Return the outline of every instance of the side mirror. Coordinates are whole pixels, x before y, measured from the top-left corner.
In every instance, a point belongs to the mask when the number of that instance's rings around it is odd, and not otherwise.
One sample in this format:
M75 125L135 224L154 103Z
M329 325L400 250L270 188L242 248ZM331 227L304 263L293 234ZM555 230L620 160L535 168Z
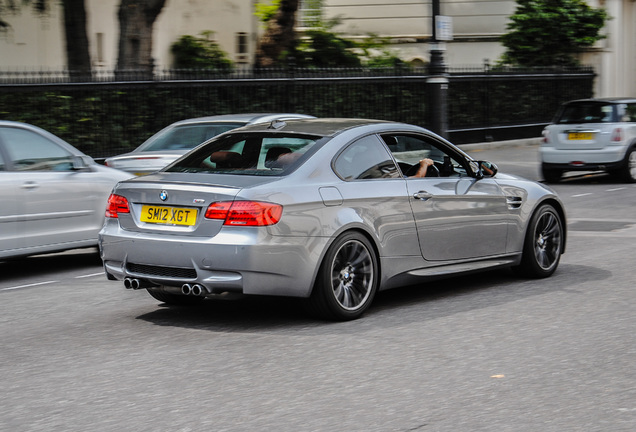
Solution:
M494 163L487 161L480 161L478 162L479 166L479 178L488 177L493 177L497 174L498 170L498 168Z
M76 171L81 171L89 169L90 161L88 157L80 156L74 156L72 160L72 169Z
M470 161L470 167L475 177L478 179L493 177L498 173L498 167L494 163L487 161Z

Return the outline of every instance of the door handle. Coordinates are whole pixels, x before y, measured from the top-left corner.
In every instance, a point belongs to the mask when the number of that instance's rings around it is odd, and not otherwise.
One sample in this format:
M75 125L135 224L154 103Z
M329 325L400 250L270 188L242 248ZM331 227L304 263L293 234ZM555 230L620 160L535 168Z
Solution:
M425 201L431 198L432 198L432 194L429 193L425 191L420 191L416 193L413 196L415 199Z
M39 187L39 184L36 182L31 181L23 183L21 187L28 190L34 189Z

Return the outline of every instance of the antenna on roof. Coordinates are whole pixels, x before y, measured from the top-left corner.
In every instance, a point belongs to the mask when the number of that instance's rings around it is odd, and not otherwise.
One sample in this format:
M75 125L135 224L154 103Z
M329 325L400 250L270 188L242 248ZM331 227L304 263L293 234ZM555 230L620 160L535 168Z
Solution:
M278 130L283 128L286 126L286 122L285 122L281 120L273 120L268 127L268 129L274 129Z

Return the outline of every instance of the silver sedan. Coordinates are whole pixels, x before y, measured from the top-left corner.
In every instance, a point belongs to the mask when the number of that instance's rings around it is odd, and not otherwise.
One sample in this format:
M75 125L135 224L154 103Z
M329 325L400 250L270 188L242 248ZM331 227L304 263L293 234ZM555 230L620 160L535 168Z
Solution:
M110 197L99 245L108 279L123 280L125 288L147 290L152 297L169 304L192 304L228 291L245 294L303 297L311 311L329 319L344 320L358 318L370 305L376 292L439 276L508 266L528 277L548 277L555 271L566 245L566 222L563 204L552 190L538 183L498 172L493 162L476 161L443 138L417 126L372 120L319 119L289 121L243 127L209 141L157 173L119 183Z
M130 174L96 164L92 159L59 138L37 127L23 123L0 120L0 258L16 257L83 247L96 247L98 233L104 222L104 207L112 189L118 181L130 178Z
M313 116L301 114L271 113L261 113L259 114L231 114L194 118L178 121L164 128L149 138L137 148L130 152L110 157L105 160L105 165L132 173L136 175L142 175L157 171L174 161L198 145L215 136L230 130L247 125L262 122L270 122L276 119L285 120L303 118L314 118Z

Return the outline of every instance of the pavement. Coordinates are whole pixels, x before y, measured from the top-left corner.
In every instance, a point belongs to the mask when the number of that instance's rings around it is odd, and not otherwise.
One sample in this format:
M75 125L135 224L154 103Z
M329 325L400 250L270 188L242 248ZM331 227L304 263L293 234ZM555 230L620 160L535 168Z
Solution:
M501 141L485 142L478 143L462 144L458 145L458 147L467 152L479 150L502 148L533 146L539 145L541 141L542 137L538 137L534 138L526 138L522 139Z

